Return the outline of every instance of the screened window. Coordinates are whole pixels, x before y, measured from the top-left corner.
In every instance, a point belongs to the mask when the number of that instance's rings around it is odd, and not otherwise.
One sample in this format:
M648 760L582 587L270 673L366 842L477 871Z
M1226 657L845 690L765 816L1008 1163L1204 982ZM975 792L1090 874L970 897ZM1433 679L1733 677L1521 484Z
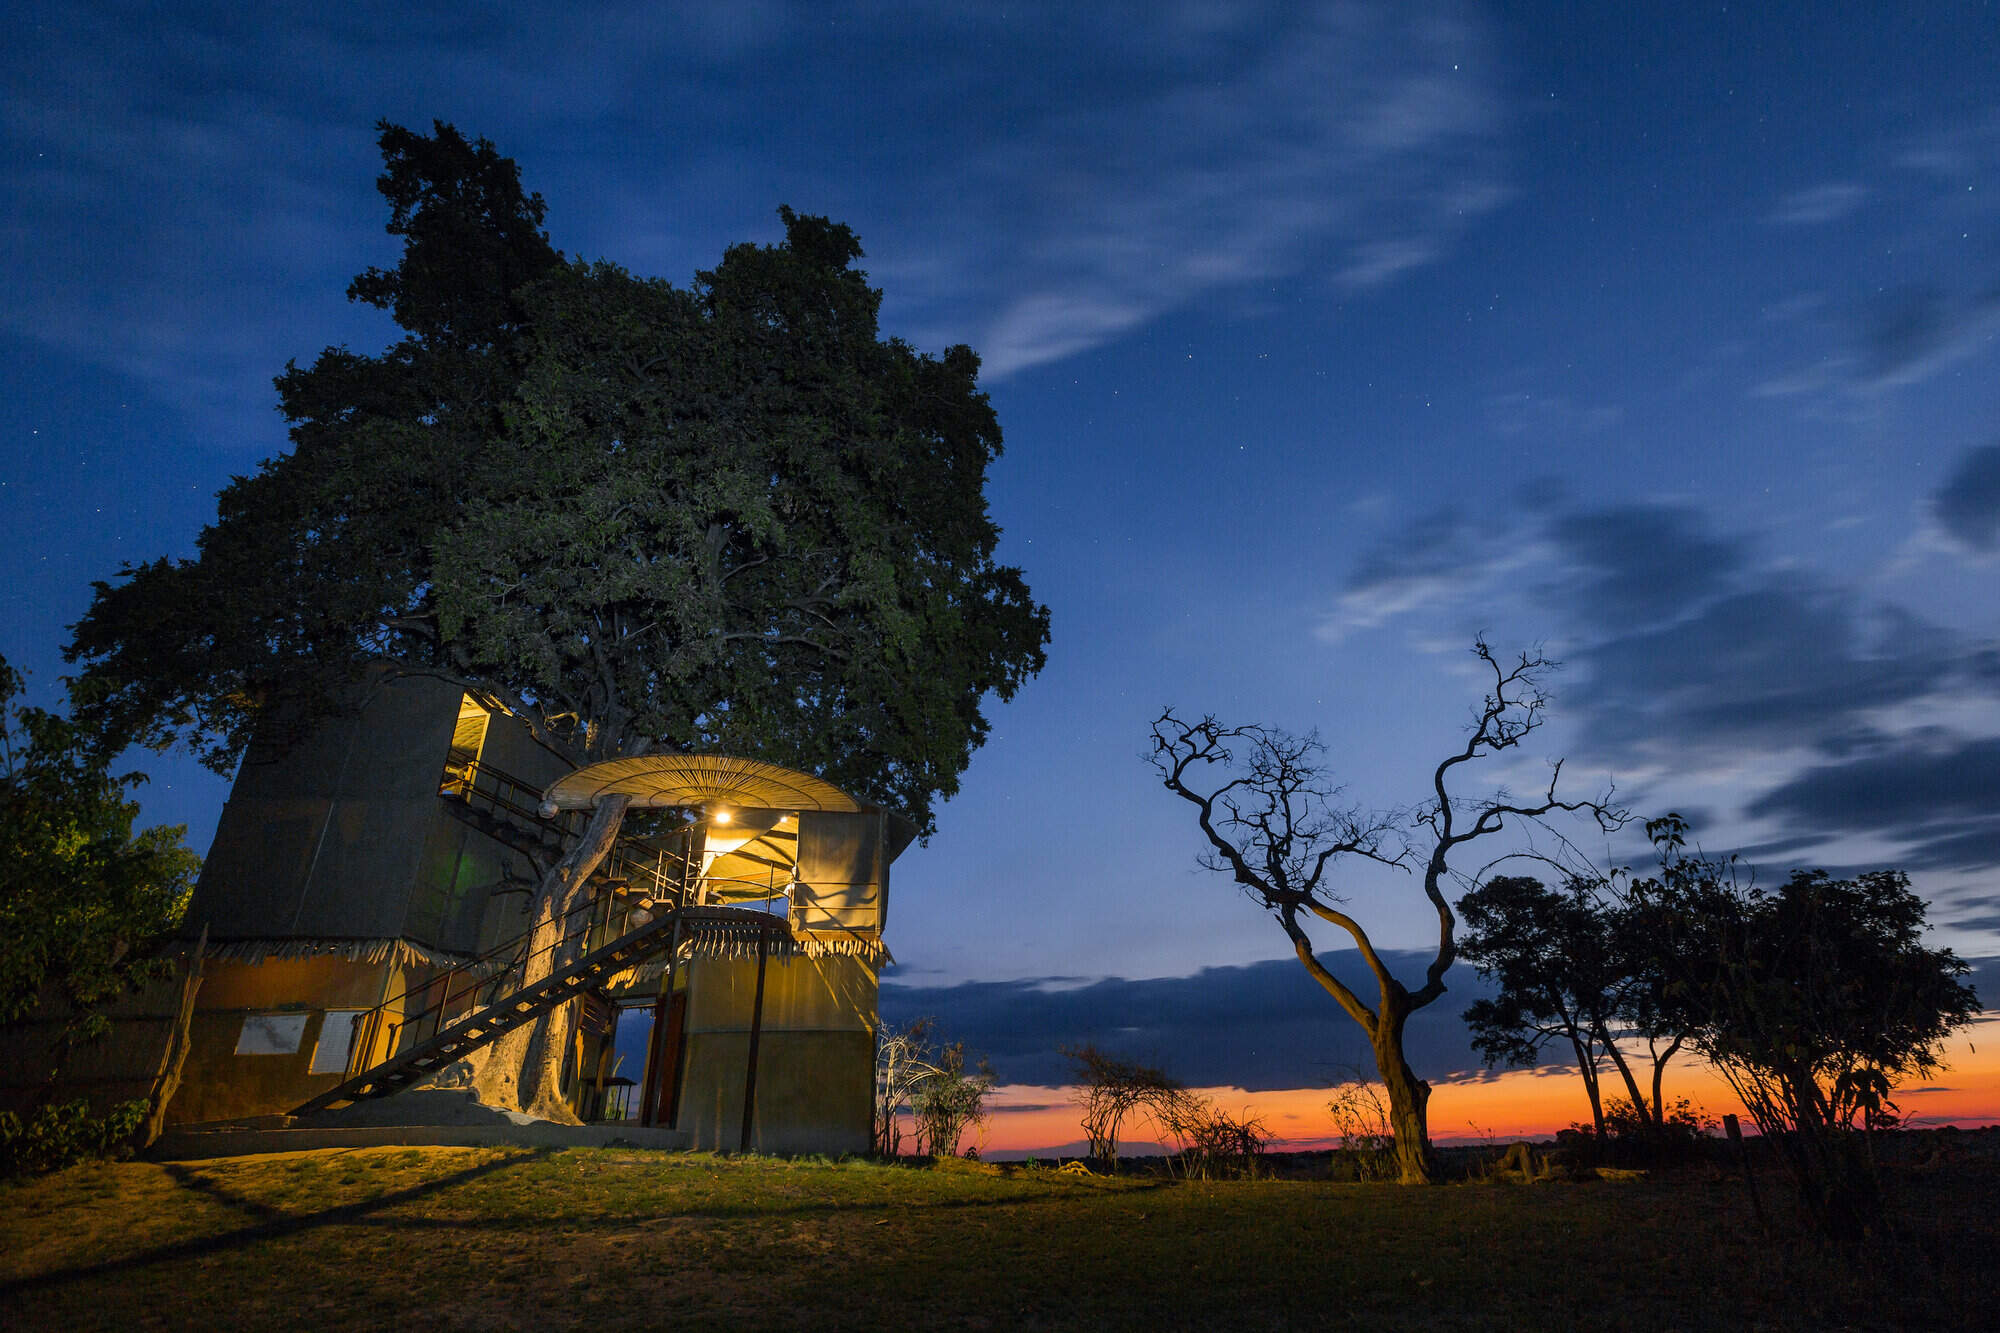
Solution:
M308 1015L302 1012L260 1013L246 1015L235 1049L237 1055L285 1055L297 1053L301 1047Z
M368 1011L359 1009L335 1009L326 1012L309 1069L311 1074L344 1073L349 1063L356 1023Z

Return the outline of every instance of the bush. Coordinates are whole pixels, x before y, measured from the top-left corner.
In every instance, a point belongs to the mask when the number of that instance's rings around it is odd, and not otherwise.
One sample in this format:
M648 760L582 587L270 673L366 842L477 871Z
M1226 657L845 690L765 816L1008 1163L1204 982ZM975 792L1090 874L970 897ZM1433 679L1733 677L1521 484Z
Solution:
M1156 1112L1160 1129L1181 1143L1179 1158L1183 1172L1190 1179L1254 1178L1271 1139L1266 1124L1246 1114L1237 1118L1218 1108L1206 1097L1183 1090L1172 1094Z
M1387 1105L1379 1084L1357 1077L1338 1086L1328 1104L1341 1145L1333 1154L1329 1167L1337 1178L1361 1181L1382 1181L1396 1179L1399 1175Z
M103 1116L92 1116L88 1099L43 1105L25 1119L16 1112L0 1112L0 1178L54 1172L84 1159L110 1156L124 1151L147 1118L149 1104L144 1098L117 1103Z
M959 1140L967 1128L986 1119L985 1101L994 1084L994 1076L982 1059L975 1074L966 1074L963 1042L944 1047L933 1070L910 1093L910 1105L917 1127L920 1152L925 1149L934 1157L951 1157L957 1153Z
M1601 1141L1590 1124L1576 1122L1557 1138L1584 1166L1603 1161L1627 1164L1650 1165L1684 1162L1697 1156L1705 1139L1719 1130L1718 1122L1683 1096L1666 1106L1658 1123L1626 1099L1613 1099L1603 1111L1604 1133Z

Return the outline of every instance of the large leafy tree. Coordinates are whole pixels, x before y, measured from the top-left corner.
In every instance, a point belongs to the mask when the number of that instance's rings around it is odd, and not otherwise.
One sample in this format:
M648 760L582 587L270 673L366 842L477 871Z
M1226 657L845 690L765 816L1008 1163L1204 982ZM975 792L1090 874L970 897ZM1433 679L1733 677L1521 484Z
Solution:
M1461 898L1458 909L1466 931L1458 951L1497 987L1494 996L1476 1001L1463 1015L1487 1064L1535 1066L1545 1045L1567 1045L1584 1084L1596 1132L1601 1138L1606 1130L1601 1076L1607 1060L1623 1081L1634 1115L1656 1132L1664 1122L1663 1082L1666 1068L1684 1041L1660 1013L1652 963L1636 916L1605 879L1573 874L1553 889L1530 877L1499 875ZM1651 1097L1634 1066L1643 1042Z
M1884 1205L1867 1142L1868 1130L1895 1122L1891 1094L1898 1083L1942 1069L1945 1040L1978 1014L1978 997L1961 979L1969 967L1951 951L1924 945L1925 905L1900 871L1880 870L1841 880L1819 870L1798 870L1774 891L1739 881L1733 863L1714 861L1687 845L1688 824L1671 814L1647 825L1662 858L1659 875L1634 881L1629 892L1653 956L1664 1014L1729 1082L1790 1173L1810 1222L1838 1240L1859 1241L1880 1223Z
M105 1028L100 1006L162 970L145 947L179 923L199 861L185 845L183 827L160 826L133 833L138 807L128 796L140 775L113 776L76 726L59 715L16 703L22 678L0 657L0 1023L21 1019L46 1001L56 1001L67 1018L47 1055L49 1072L56 1072L70 1043L98 1036Z
M986 733L985 696L1007 697L1043 664L1049 622L1016 569L998 564L983 480L1002 438L968 347L932 357L881 335L857 240L845 226L784 210L781 245L737 245L686 288L604 264L566 262L540 230L545 208L493 146L439 124L430 137L385 125L382 188L404 248L400 265L357 277L348 294L392 313L405 335L377 356L335 348L276 381L295 447L228 486L194 559L145 564L99 592L69 651L82 665L80 708L109 735L188 745L225 771L257 729L311 725L372 667L441 676L502 708L577 765L661 748L739 752L802 768L911 815L924 833ZM541 887L535 917L546 932L576 900L624 813L613 797ZM544 1031L540 1054L525 1057L522 1100L549 1110L564 1031Z

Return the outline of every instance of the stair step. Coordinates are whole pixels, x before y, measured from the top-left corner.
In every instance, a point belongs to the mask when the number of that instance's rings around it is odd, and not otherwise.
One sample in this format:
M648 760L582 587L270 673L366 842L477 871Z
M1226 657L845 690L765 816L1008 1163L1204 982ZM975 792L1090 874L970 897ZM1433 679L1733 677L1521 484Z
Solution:
M391 1094L409 1082L486 1044L525 1021L575 997L577 991L597 985L638 960L662 951L675 936L674 924L681 914L668 912L576 961L566 968L532 986L500 998L423 1043L307 1101L291 1113L297 1117L338 1103ZM704 916L717 911L735 914L742 909L693 909ZM758 931L770 928L766 921L757 920Z

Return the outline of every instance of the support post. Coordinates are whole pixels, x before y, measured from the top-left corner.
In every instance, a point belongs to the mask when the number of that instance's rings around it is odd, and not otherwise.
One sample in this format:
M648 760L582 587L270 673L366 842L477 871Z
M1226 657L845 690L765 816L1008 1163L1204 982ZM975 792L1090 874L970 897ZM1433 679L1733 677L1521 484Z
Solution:
M649 1037L640 1123L644 1126L653 1128L661 1111L661 1092L666 1071L660 1068L665 1047L665 1031L670 1010L676 973L681 922L677 908L671 933L667 964L653 1011L653 1024Z
M1739 1119L1734 1113L1724 1115L1723 1122L1726 1134L1736 1151L1760 1230L1766 1226L1748 1149L1741 1131Z
M740 1146L740 1151L747 1153L751 1149L757 1070L765 987L769 932L767 927L760 922L758 933L758 962L749 1045Z

